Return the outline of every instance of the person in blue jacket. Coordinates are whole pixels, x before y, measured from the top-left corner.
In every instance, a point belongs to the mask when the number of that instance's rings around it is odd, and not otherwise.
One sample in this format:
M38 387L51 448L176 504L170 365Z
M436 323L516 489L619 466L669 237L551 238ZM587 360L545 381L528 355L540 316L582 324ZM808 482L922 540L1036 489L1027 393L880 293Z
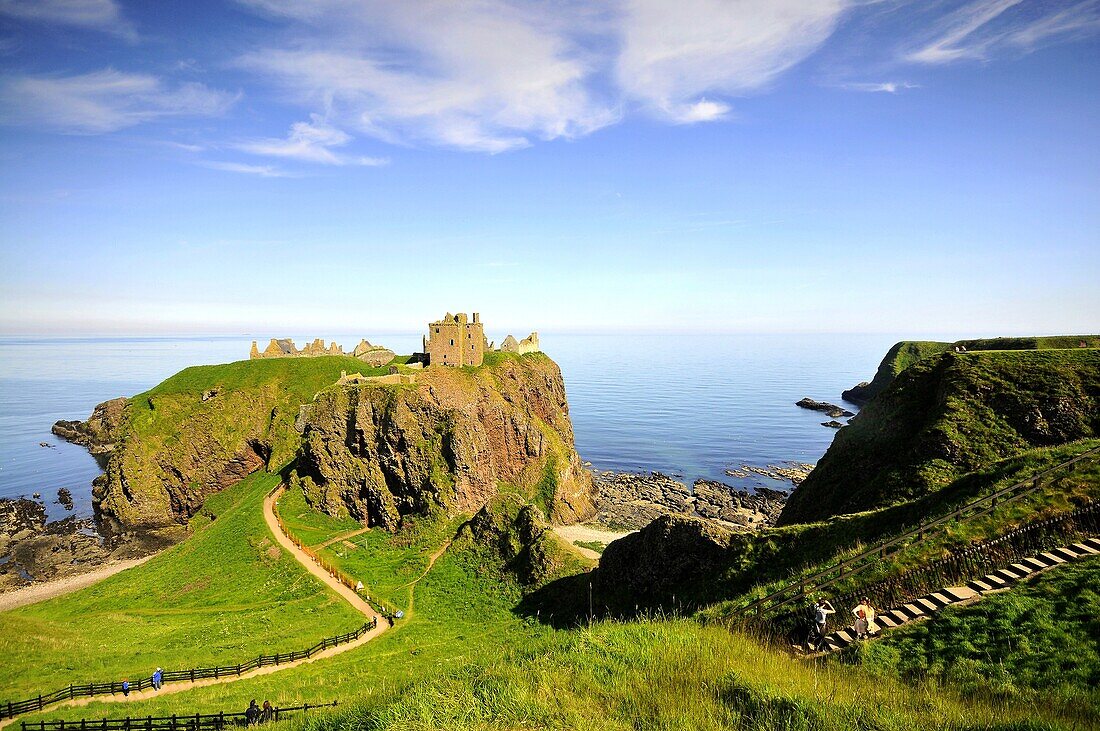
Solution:
M154 690L158 690L161 688L163 680L163 673L162 668L158 667L152 676L152 686Z

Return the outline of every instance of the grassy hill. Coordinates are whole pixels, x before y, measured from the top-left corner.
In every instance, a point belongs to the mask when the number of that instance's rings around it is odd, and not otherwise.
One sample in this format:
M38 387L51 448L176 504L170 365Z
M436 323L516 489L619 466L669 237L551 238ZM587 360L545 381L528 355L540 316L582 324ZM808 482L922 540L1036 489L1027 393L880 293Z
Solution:
M951 343L935 341L901 341L892 346L882 360L872 381L861 383L844 392L842 396L845 400L862 405L884 390L898 374L921 359L951 351L960 346L969 351L1057 349L1068 349L1081 347L1100 348L1100 336L1096 335L1075 336L1025 337L962 340Z
M242 662L260 655L306 648L323 637L343 633L362 625L363 617L302 570L298 563L275 545L262 519L262 498L279 482L276 475L258 474L209 499L201 514L191 521L195 531L189 539L145 563L79 592L0 614L0 657L4 658L0 682L0 700L18 700L72 684L148 677L156 666L180 669L198 666Z
M119 705L95 702L78 710L58 709L29 719L210 712L243 709L252 697L281 705L340 699L339 709L293 720L286 726L319 731L342 729L679 729L688 730L804 728L821 729L1023 729L1037 716L1051 722L1045 729L1069 728L1082 717L1075 709L1036 713L1035 708L1011 699L965 698L935 687L914 688L902 680L852 673L851 669L804 662L768 648L746 636L684 619L656 616L629 622L606 621L571 630L557 630L514 611L526 590L499 546L523 532L464 531L413 588L413 610L397 627L357 649L333 658L262 676ZM413 537L372 531L371 551L381 566L393 566L401 576L386 579L392 583L417 572L433 543L425 529ZM320 544L347 533L348 524L321 514L295 515ZM521 505L507 500L491 523L499 527L517 523ZM415 565L412 571L401 570L402 557Z
M855 647L840 658L842 662L858 665L863 671L903 679L907 682L951 685L970 695L1013 698L1052 708L1075 707L1091 711L1085 720L1094 728L1100 724L1100 557L1059 566L1009 590L986 598L973 606L950 608L925 621L886 635L882 640Z
M1051 350L946 353L920 360L907 368L846 427L838 432L832 445L805 481L792 493L779 520L780 524L815 521L839 514L871 509L932 493L965 473L1033 447L1055 445L1100 435L1100 349Z

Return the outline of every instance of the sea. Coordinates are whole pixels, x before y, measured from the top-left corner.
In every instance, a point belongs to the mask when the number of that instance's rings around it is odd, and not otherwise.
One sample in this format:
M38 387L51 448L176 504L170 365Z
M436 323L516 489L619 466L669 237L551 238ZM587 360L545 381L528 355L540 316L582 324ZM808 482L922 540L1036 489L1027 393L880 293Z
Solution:
M736 479L725 472L742 467L817 462L837 432L823 425L826 415L794 406L803 397L840 404L855 412L856 406L841 403L841 391L871 377L884 354L900 337L883 335L749 335L563 334L541 333L541 348L563 369L578 454L596 470L666 473L690 484L700 477L749 488L789 489L792 485L756 475ZM55 437L49 429L57 419L86 419L96 404L112 398L140 393L187 366L246 360L252 340L260 340L261 349L269 337L246 336L214 337L0 338L0 497L39 496L51 520L91 514L91 481L101 472L96 462L84 449ZM401 353L420 349L420 334L361 334L329 336L349 349L363 337ZM70 489L75 503L71 512L59 504L56 492L63 487ZM314 338L301 336L294 339L300 345Z

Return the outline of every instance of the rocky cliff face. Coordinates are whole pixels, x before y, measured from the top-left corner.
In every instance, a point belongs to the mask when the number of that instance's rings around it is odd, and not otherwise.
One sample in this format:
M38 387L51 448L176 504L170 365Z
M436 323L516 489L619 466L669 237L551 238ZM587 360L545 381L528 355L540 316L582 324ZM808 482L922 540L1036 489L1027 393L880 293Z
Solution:
M415 385L383 388L357 383L324 391L304 410L300 424L304 434L296 471L308 497L319 508L333 514L345 512L371 525L393 529L403 516L411 514L475 512L505 485L538 503L555 522L572 522L594 514L592 480L576 454L563 381L556 363L540 353L521 356L500 354L487 366L475 369L430 368L417 375Z
M122 421L126 400L123 396L97 405L87 421L73 421L59 420L52 426L52 432L67 441L84 446L97 458L104 457L114 450Z

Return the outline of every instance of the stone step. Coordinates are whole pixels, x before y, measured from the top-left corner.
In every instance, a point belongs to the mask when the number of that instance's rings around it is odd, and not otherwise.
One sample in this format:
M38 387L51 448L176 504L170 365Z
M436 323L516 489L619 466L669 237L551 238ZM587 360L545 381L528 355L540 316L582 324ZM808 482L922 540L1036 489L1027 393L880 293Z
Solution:
M1051 553L1058 555L1068 561L1076 560L1078 557L1078 553L1066 547L1052 549Z
M1024 558L1020 565L1026 565L1030 567L1033 572L1042 570L1048 567L1050 565L1037 557L1030 557L1025 559Z
M1041 553L1038 557L1036 557L1046 561L1048 566L1065 562L1067 559L1053 552L1048 552Z
M962 586L960 587L949 587L944 589L943 593L951 597L954 602L963 601L972 598L977 595L976 591L968 586Z
M901 609L907 616L914 619L918 617L925 616L926 613L922 607L914 603L910 603L903 606Z
M945 592L945 591L941 591L933 593L927 596L931 601L936 602L941 608L957 601Z
M1008 586L1008 582L995 573L991 573L982 577L982 581L996 589Z
M1098 550L1100 550L1100 538L1094 537L1090 537L1083 542L1089 545Z
M940 605L927 598L923 597L916 600L914 603L922 608L926 614L935 613L940 609Z
M990 576L994 576L1004 581L1006 585L1011 585L1019 582L1022 577L1020 574L1006 569L998 569L990 574Z
M885 628L891 628L899 625L901 622L894 618L890 612L876 617L876 623Z
M856 633L855 632L854 627L838 631L833 634L835 641L842 641L846 645L855 640Z
M995 572L1004 578L1015 581L1019 580L1031 572L1026 569L1018 568L1014 565L1006 567L1002 567Z
M967 587L978 593L982 593L990 591L995 587L981 580L973 580L967 583Z
M1079 553L1086 554L1093 554L1100 553L1100 549L1093 548L1092 546L1084 542L1072 544L1071 548Z

